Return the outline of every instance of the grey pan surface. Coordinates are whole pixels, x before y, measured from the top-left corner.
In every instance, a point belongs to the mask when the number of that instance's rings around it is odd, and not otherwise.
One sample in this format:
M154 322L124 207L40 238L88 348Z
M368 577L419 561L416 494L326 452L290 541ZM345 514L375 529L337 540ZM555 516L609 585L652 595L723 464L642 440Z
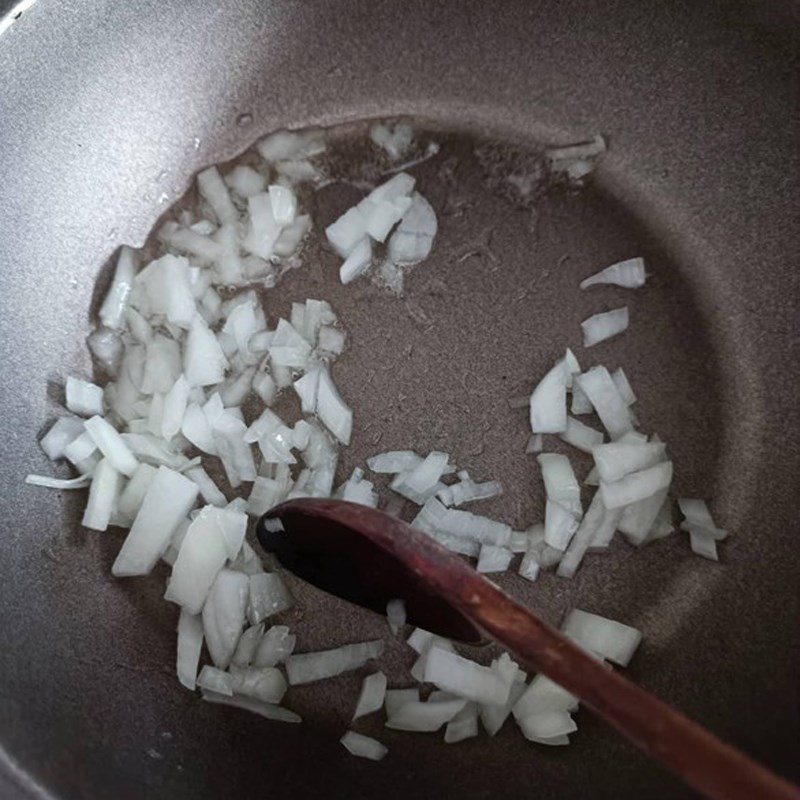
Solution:
M574 604L644 627L647 639L630 672L635 679L777 770L791 776L797 765L798 408L797 4L669 3L417 3L53 2L38 0L0 34L0 399L3 452L0 611L0 741L3 751L0 791L12 797L372 797L684 797L690 794L584 713L574 746L556 751L529 747L512 731L450 747L426 738L383 734L393 753L379 766L349 758L337 743L358 689L356 676L303 697L308 724L284 728L201 704L176 687L172 669L175 616L160 601L163 576L143 584L112 581L108 574L118 535L89 535L77 525L79 500L25 488L20 476L48 467L34 440L55 413L59 377L90 368L83 346L95 278L119 241L138 243L199 167L239 153L259 132L403 113L516 141L564 142L602 131L613 145L587 198L549 202L536 240L518 233L530 218L493 198L471 218L447 220L429 273L417 272L409 291L429 316L450 309L434 341L367 288L362 299L375 319L347 311L356 348L342 368L358 378L368 357L400 365L358 401L375 412L381 447L407 444L409 429L421 446L460 436L465 457L483 456L454 407L465 395L448 396L441 414L436 381L463 340L452 331L458 320L492 386L526 379L596 306L574 293L574 283L601 260L641 246L655 265L639 340L596 352L640 376L648 421L676 446L683 491L711 496L721 521L733 532L721 567L693 558L679 539L639 554L621 547L609 572L598 562L567 586L551 580L525 596L553 620ZM488 257L467 259L454 290L446 258L474 232L506 225L508 238L492 238L502 270L492 272ZM308 649L351 636L354 624L379 633L380 622L339 607L330 626L308 618ZM321 254L312 274L281 293L283 303L319 287L334 263ZM375 318L390 330L402 325L413 346L409 355L381 337ZM477 393L473 403L488 423L517 424ZM566 253L568 271L533 286L522 285ZM506 464L511 439L501 437L480 467ZM472 321L526 347L487 346ZM512 512L522 521L541 508L532 474L529 499ZM320 198L319 214L334 214L345 193ZM365 438L347 458L361 458L376 445ZM514 480L524 485L522 457L513 456ZM437 186L436 164L419 178ZM508 307L527 290L524 313ZM404 657L398 649L389 664L398 670Z

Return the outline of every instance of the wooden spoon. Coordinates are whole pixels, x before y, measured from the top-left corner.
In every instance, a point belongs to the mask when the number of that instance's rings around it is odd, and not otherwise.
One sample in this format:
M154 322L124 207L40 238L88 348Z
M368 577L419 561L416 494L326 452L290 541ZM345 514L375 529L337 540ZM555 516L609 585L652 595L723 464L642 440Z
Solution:
M445 637L472 643L481 642L483 632L513 653L528 667L543 673L579 699L650 756L664 764L701 793L718 800L800 800L800 791L604 664L597 661L473 569L466 561L445 549L426 534L381 511L348 502L323 499L299 499L283 503L268 512L258 523L258 536L263 548L275 554L284 566L303 579L332 594L385 615L389 599L404 599L408 622Z

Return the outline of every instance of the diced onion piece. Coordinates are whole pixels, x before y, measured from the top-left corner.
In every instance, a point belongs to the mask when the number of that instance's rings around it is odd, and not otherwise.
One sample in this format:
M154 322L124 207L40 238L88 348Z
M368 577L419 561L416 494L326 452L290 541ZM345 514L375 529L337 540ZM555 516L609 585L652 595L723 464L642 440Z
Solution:
M228 186L241 197L245 199L260 193L264 191L266 187L266 181L262 175L250 167L242 165L238 165L225 176L224 179Z
M572 398L570 410L573 415L583 415L593 413L593 406L577 382L573 382L572 393Z
M666 500L668 492L668 487L664 487L649 497L622 507L622 513L617 527L631 543L638 546L645 543L661 508Z
M190 283L189 270L189 263L186 258L172 255L166 255L152 262L138 274L137 281L142 282L152 312L165 315L169 322L184 329L189 329L196 312L196 306ZM216 255L219 251L219 245L206 237L184 231L193 241L198 240L207 244L209 251L208 255Z
M103 325L108 328L115 329L121 328L124 320L124 315L131 295L136 268L135 252L130 248L124 245L120 251L111 285L107 292L99 312L99 317Z
M477 567L477 571L481 573L490 573L503 572L507 570L513 557L512 551L503 547L483 544L480 549Z
M583 334L583 346L588 348L625 331L629 324L629 308L625 306L609 311L596 314L588 318L581 323L581 327Z
M388 717L386 727L393 729L406 731L431 732L438 730L457 715L467 704L467 699L453 699L440 701L428 702L411 701L403 703L395 712Z
M482 704L479 708L480 717L484 728L490 736L494 736L499 732L514 706L527 688L525 684L526 674L506 655L504 664L504 657L492 661L492 669L507 680L510 674L511 687L508 699L504 705L488 704ZM506 668L510 668L507 673Z
M445 731L444 740L447 744L456 743L478 735L478 705L472 702L468 702L447 724Z
M288 687L285 679L280 671L273 667L248 667L236 674L233 680L233 688L236 694L250 697L266 703L275 704L280 703L284 696Z
M254 481L257 474L250 444L243 440L247 429L243 422L227 411L216 419L213 425L214 442L228 479L232 487L236 488L243 482Z
M94 530L103 531L107 529L114 509L118 494L120 474L112 465L107 458L103 458L98 464L93 473L88 499L82 521L83 526Z
M317 407L319 383L322 370L322 366L316 366L310 370L302 377L293 382L293 387L301 402L301 410L305 413L314 413Z
M576 377L577 384L591 402L612 440L617 440L627 432L633 430L633 424L629 409L605 367L597 366Z
M579 517L581 513L580 490L571 465L568 458L560 454L547 453L538 455L537 460L540 465L548 499L561 505L575 516Z
M365 237L358 242L347 256L340 268L340 280L342 284L348 284L365 273L372 263L372 243L369 237Z
M627 475L653 466L664 460L664 456L666 447L664 443L657 442L651 443L634 443L617 441L611 443L598 445L592 452L599 476L602 481L610 482L619 480Z
M396 265L412 265L423 261L430 253L438 228L437 218L435 212L427 200L416 191L411 197L412 203L405 213L396 229L389 238L387 246L387 251L389 262ZM373 202L377 202L373 197Z
M296 637L289 632L289 628L285 626L273 626L263 636L253 657L253 665L260 667L274 666L286 661L293 652L296 642Z
M387 717L394 716L403 704L411 702L419 702L419 688L403 689L387 690L385 693L385 705Z
M235 707L255 713L265 718L281 722L298 723L302 721L301 717L295 713L280 706L259 701L253 698L237 695L231 697L207 690L203 690L202 695L204 700L213 703Z
M264 160L270 163L307 158L317 155L325 151L326 147L324 130L318 129L309 129L304 131L283 130L272 133L257 143L256 147Z
M197 313L193 319L185 344L183 363L183 372L186 380L190 387L215 385L223 381L228 362L215 336L201 316Z
M392 127L381 124L373 125L369 134L372 141L377 145L385 150L391 160L396 160L403 156L409 149L413 140L413 129L406 123L398 123Z
M511 685L500 678L497 673L489 668L481 666L456 654L435 646L428 652L425 668L425 681L433 683L441 689L478 703L503 704L507 701Z
M601 481L600 488L603 497L603 501L607 508L615 508L626 506L651 496L668 487L672 480L673 470L672 462L668 461L628 475L617 481L611 482Z
M387 618L392 632L396 635L405 624L406 620L406 613L405 604L402 599L392 599L387 604Z
M252 254L264 259L269 259L273 254L276 242L283 226L276 219L273 212L272 202L269 193L264 192L248 198L247 203L248 207L249 225L248 231L242 243L243 247Z
M203 629L208 650L214 665L221 669L226 669L231 661L244 626L248 593L248 576L240 572L223 568L217 573L202 609Z
M710 560L718 561L716 541L726 538L727 531L717 528L705 502L701 499L679 498L678 505L685 518L680 527L690 535L690 546L694 553Z
M337 439L345 445L349 445L351 437L353 420L353 412L343 401L327 369L323 368L320 371L316 413L323 423Z
M398 487L392 486L393 489L413 499L417 495L422 495L429 491L436 486L448 465L449 454L433 450L428 456L404 475L401 483Z
M204 665L196 680L196 684L199 688L211 691L228 696L233 696L233 692L234 680L232 675L218 668L207 665Z
M586 425L573 417L568 417L566 428L559 436L562 440L582 451L588 453L592 453L594 447L603 443L603 433Z
M534 714L549 710L562 711L575 711L578 707L578 699L543 674L539 674L535 677L512 709L514 715L518 722Z
M305 338L285 319L280 319L278 325L269 347L270 358L275 365L298 369L304 369L311 353L311 346Z
M621 666L627 666L643 638L641 632L634 628L604 617L586 612L575 608L569 613L561 627L562 632L588 650Z
M341 744L346 748L348 752L355 756L365 758L374 761L379 761L383 759L388 752L387 747L375 739L352 731L347 731L340 739Z
M83 421L74 417L60 417L38 443L50 460L56 460L64 457L64 450L70 443L83 434L85 430Z
M383 672L379 671L375 673L365 677L362 686L353 717L354 720L380 710L384 702L387 684L387 678Z
M568 371L562 359L550 370L534 389L530 399L530 425L533 433L559 433L565 430L567 425L566 392Z
M93 416L84 423L86 431L94 442L97 447L117 471L129 477L133 475L138 465L138 461L131 452L117 430L101 416Z
M638 257L616 263L585 279L580 284L580 288L585 289L591 286L601 284L611 284L627 288L638 288L644 285L646 278L643 258Z
M28 474L25 479L25 483L30 485L61 490L82 489L90 486L92 479L90 475L81 475L77 477L69 479L60 479L42 475Z
M281 257L287 257L292 255L297 250L306 234L311 230L311 217L306 214L299 214L291 224L283 228L274 246L274 255Z
M609 510L603 505L601 492L596 492L588 509L558 566L556 574L560 576L569 578L573 576L590 546L607 546L621 514L621 509Z
M203 641L203 631L202 620L199 614L193 614L182 608L179 618L178 626L176 668L178 678L181 684L191 691L195 691L197 672Z
M237 646L231 661L231 665L240 668L246 668L250 665L262 640L264 629L264 622L253 626L246 629L239 639Z
M181 425L181 432L186 439L203 452L213 455L217 455L217 448L214 442L214 435L212 426L204 410L196 403L190 403L187 407Z
M66 405L68 410L75 414L88 417L96 415L102 416L104 412L103 405L103 390L97 385L69 376L66 381Z
M612 379L625 403L629 406L634 404L637 399L625 373L622 368L619 368L611 374Z
M170 439L180 431L185 414L190 392L190 387L182 373L164 398L163 410L160 434L166 439Z
M227 520L231 512L211 506L206 506L191 522L180 548L164 598L180 605L195 614L200 612L217 575L224 565L229 556L229 542L224 533Z
M370 470L377 473L391 473L395 474L412 470L422 462L421 457L412 451L391 451L373 456L367 459L367 464Z
M229 196L228 189L216 167L212 166L198 174L197 179L198 190L202 196L208 203L220 224L233 223L238 222L238 213Z
M389 233L394 226L409 209L412 203L411 198L403 197L395 200L381 200L372 204L367 219L366 230L370 237L379 242L384 242Z
M227 499L208 474L203 468L198 466L186 470L184 474L198 485L203 500L207 503L221 508L228 504Z
M172 533L194 504L198 493L197 485L174 470L161 466L149 484L140 509L112 567L112 574L118 577L148 574L168 545Z
M367 220L358 208L352 207L333 223L326 228L325 233L328 240L337 253L343 258L347 258L363 240L366 235Z
M379 657L383 653L384 643L381 639L356 644L346 645L335 649L324 651L291 655L286 662L286 667L290 685L304 684L336 676L344 672L360 668L369 660Z
M540 743L549 743L550 740L559 739L577 730L577 726L567 711L551 710L544 710L519 720L519 726L524 736L530 740Z
M269 185L269 190L268 190L273 216L277 224L283 227L292 223L296 217L297 209L297 198L293 191L288 187L277 184Z
M278 573L259 573L249 577L249 599L247 607L247 616L251 624L256 624L291 607L293 603L292 597Z

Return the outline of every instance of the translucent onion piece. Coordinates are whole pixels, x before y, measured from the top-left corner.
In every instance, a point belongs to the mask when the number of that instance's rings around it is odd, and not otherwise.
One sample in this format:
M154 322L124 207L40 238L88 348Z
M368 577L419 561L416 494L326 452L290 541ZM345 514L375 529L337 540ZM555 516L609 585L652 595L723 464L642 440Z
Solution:
M584 347L588 348L619 334L625 331L629 324L629 308L625 306L609 311L596 314L588 318L581 323Z
M375 761L379 761L383 759L389 750L380 742L370 737L351 731L347 731L340 739L341 744L353 755Z
M637 288L644 285L646 278L643 258L634 258L616 263L585 279L580 284L580 288L585 289L597 284L611 284L628 288Z

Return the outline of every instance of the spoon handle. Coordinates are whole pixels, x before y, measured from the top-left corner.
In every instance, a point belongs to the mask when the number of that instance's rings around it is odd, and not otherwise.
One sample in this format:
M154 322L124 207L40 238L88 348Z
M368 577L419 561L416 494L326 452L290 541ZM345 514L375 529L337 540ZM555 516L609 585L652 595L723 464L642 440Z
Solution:
M698 791L716 800L799 800L800 790L763 767L631 681L588 655L563 635L543 622L478 573L467 574L458 568L458 579L447 584L449 595L460 611L499 643L517 655L527 666L543 673L577 697L647 754L672 770Z

